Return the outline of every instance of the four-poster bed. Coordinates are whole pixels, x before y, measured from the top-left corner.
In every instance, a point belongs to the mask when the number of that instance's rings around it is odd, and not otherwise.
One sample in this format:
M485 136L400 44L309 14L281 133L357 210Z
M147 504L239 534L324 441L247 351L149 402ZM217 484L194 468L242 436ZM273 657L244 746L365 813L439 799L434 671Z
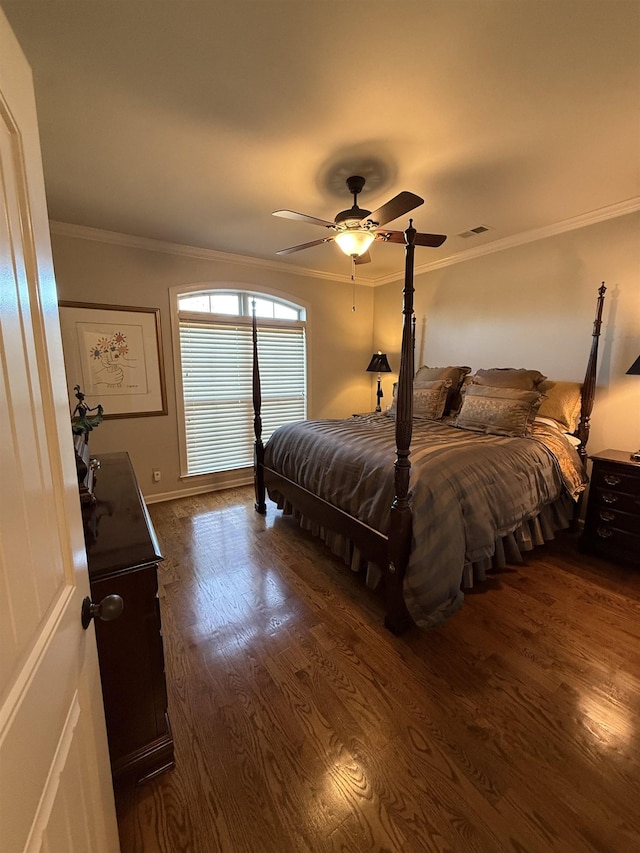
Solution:
M282 509L294 511L335 550L355 567L367 562L372 580L384 580L385 627L398 634L414 622L427 627L439 624L459 608L463 598L460 585L471 586L474 576L482 577L495 551L518 547L514 537L531 535L536 545L567 524L567 494L576 502L585 485L584 463L595 390L597 354L605 287L599 289L590 353L579 405L579 423L570 428L578 454L560 433L543 422L518 433L459 428L463 421L414 419L413 273L416 232L411 223L405 232L406 246L401 359L393 419L383 414L332 421L308 421L279 428L265 446L262 441L261 400L256 319L254 315L254 403L256 511L266 513L265 488ZM529 407L534 415L544 394L506 391L494 393L537 402ZM469 397L494 391L475 386ZM392 452L396 457L391 478ZM518 374L538 371L509 371Z

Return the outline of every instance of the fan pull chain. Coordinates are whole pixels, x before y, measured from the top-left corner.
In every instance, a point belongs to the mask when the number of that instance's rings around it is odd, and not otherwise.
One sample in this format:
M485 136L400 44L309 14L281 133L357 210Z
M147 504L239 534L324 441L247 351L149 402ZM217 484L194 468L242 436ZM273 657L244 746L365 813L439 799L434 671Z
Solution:
M356 276L356 270L355 255L352 255L351 258L352 264L351 279L353 283L352 304L352 312L356 312L356 286L355 282Z

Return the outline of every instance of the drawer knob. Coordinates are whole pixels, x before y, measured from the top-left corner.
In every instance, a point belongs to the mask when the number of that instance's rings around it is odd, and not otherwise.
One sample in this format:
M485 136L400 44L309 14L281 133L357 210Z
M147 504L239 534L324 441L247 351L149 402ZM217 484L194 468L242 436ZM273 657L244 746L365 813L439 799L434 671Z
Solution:
M603 501L608 504L613 504L618 500L618 496L612 493L604 492L602 496Z
M609 522L613 521L615 519L615 515L613 512L606 510L600 510L599 517L602 521Z
M611 486L619 485L622 481L622 478L620 476L612 474L605 474L603 478L606 483Z
M89 597L85 597L82 603L81 618L83 629L87 629L93 617L97 615L102 621L112 621L118 618L122 613L124 609L124 602L121 596L114 594L106 596L99 604L94 604Z
M612 537L613 533L610 529L602 527L598 527L596 531L598 536L603 539L607 539Z

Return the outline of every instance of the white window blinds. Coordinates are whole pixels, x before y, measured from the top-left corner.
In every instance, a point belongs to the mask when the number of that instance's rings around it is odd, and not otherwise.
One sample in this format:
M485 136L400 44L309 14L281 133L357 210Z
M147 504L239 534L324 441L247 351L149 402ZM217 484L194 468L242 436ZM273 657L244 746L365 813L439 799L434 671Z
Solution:
M252 387L253 357L252 329L249 324L181 318L179 324L187 458L187 473L192 475L237 469L252 466L254 445ZM262 400L263 442L279 425L306 418L306 351L304 326L299 324L283 326L260 325L258 329L258 345Z

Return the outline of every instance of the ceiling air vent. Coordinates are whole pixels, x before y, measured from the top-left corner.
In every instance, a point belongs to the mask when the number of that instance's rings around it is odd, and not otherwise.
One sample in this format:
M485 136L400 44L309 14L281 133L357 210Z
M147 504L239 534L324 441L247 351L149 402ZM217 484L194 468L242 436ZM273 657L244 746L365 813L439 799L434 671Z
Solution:
M480 225L462 233L458 234L459 237L466 238L479 234L483 233L490 230L488 226Z

